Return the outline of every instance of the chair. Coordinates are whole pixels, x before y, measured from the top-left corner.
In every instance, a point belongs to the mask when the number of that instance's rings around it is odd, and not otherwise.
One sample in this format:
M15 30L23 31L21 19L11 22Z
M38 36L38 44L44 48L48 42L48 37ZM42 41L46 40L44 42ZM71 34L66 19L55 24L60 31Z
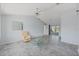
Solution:
M30 32L25 32L25 30L22 34L24 43L25 42L27 42L31 41L31 37L29 33Z

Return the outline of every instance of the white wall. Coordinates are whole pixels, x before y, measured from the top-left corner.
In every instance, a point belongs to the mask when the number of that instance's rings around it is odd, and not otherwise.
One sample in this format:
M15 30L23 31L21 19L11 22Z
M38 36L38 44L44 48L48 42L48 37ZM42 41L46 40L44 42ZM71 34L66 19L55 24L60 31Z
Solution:
M44 25L44 35L49 35L49 25Z
M1 39L1 6L0 8L0 41Z
M0 16L0 41L1 39L1 14Z
M77 32L76 30L77 33L77 37L79 42L79 14L78 12L77 21Z
M79 34L78 36L79 32L78 34L79 30L78 27L79 27L78 23L79 25L78 19L79 21L77 14L76 13L76 9L72 9L74 10L69 10L63 13L63 15L61 17L61 39L62 41L70 43L79 45Z
M8 16L3 16L2 19L2 40L1 40L3 44L5 43L14 42L22 40L22 31L16 31L18 30L14 31L12 28L12 22L14 21L18 21L23 22L23 28L24 26L23 31L27 31L32 35L30 36L35 37L42 36L44 32L44 26L43 22L42 22L38 19L32 16L14 16L6 15Z
M78 17L78 39L79 37L79 15Z

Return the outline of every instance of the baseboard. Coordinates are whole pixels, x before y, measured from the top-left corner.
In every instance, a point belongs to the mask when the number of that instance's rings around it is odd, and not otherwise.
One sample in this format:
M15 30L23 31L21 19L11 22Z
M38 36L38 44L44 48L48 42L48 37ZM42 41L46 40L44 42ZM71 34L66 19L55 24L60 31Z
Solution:
M0 45L12 44L13 43L23 41L21 40L16 40L18 41L8 42L3 42L5 43L1 42L0 41ZM31 39L39 38L44 36L48 36L47 35L44 35L40 36L32 37Z
M49 35L42 35L40 36L32 37L32 39L38 38L42 37L47 36Z
M0 42L0 45L5 45L10 44L21 41L23 40L17 40L19 41L7 42L2 43L4 42Z
M79 44L74 43L65 41L64 42L61 38L61 42L62 42L74 45L79 46Z

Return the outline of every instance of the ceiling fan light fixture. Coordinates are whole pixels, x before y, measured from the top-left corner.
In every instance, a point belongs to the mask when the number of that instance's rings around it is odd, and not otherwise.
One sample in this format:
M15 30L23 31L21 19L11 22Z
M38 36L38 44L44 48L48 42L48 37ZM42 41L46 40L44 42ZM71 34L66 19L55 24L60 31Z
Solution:
M34 13L38 16L40 14L38 13Z
M36 8L35 14L36 16L40 15L40 9L38 8Z
M79 10L76 10L76 12L79 12Z

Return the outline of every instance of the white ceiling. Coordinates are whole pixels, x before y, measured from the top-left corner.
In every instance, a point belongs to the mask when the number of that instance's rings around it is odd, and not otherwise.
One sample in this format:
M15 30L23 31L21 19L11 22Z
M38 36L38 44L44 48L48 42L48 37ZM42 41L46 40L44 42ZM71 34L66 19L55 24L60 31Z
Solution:
M15 15L33 15L37 7L38 8L43 12L44 10L48 10L49 8L54 6L56 4L46 3L3 3L1 4L1 8L3 12L3 13Z
M68 4L69 3L63 4L65 3L57 5L54 3L5 3L7 4L3 3L1 5L1 9L3 13L4 14L17 15L34 15L35 9L38 8L41 10L39 18L40 16L41 20L42 20L47 23L53 25L60 25L60 18L61 14L68 10L74 9L75 8L75 4L72 3Z
M74 3L68 3L70 4L66 3L64 4L56 5L52 8L51 8L48 10L42 13L41 12L40 18L45 22L52 25L60 25L61 20L59 19L61 19L61 15L65 13L70 10L72 11L72 10L76 8L76 4Z

